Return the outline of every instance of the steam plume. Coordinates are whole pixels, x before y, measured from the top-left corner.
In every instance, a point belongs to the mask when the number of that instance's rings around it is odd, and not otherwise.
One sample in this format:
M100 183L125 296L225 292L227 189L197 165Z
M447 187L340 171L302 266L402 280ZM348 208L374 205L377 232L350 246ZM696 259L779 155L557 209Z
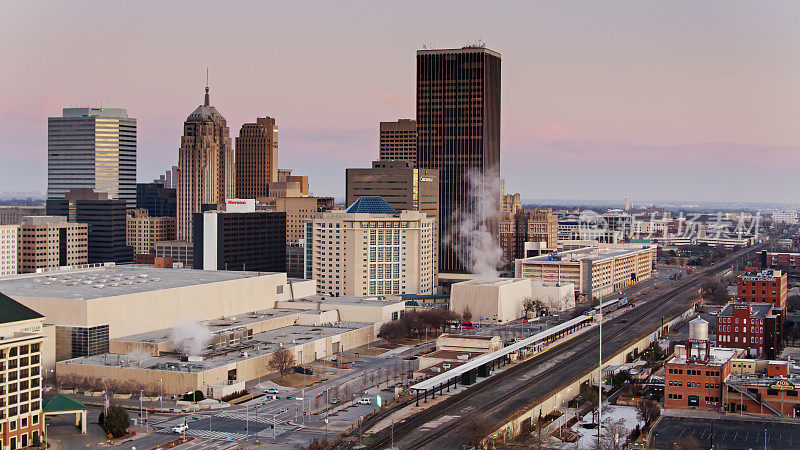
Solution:
M204 347L210 342L212 335L208 328L204 325L196 322L180 322L172 330L171 336L175 349L188 355L193 356L197 356L201 355Z
M443 237L456 249L459 255L466 254L466 258L462 258L462 263L482 281L490 281L498 278L498 269L501 265L503 260L503 254L496 236L497 229L493 231L489 227L497 227L499 216L500 180L498 176L491 174L484 174L476 170L467 171L466 177L469 187L469 200L472 206L471 211L458 211L454 216L456 221L453 235Z

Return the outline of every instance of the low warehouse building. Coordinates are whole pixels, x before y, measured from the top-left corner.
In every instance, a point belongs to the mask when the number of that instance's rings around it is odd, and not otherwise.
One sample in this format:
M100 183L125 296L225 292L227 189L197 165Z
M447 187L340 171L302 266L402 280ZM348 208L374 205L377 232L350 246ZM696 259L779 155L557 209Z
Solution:
M533 282L529 279L507 279L501 278L492 281L471 280L453 284L451 288L450 310L462 314L468 308L472 315L472 320L481 323L499 322L504 323L521 318L524 314L523 304L527 298L542 304L547 304L550 310L562 310L574 306L574 285L570 283L565 283L558 285L543 285L537 281Z

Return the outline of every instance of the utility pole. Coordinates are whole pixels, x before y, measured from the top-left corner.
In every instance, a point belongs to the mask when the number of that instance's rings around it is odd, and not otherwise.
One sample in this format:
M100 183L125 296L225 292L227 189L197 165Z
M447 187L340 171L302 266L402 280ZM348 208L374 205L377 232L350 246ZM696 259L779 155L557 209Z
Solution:
M600 440L602 417L602 324L604 320L602 309L602 298L601 296L598 311L600 316L599 331L599 355L598 378L598 412L597 435L597 447L600 448Z

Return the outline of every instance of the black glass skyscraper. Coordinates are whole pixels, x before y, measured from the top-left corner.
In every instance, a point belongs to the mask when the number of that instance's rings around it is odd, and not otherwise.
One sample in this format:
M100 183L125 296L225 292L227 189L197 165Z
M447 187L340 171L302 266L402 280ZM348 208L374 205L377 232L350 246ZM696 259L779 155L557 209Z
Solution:
M486 182L499 180L500 152L500 99L501 57L499 53L477 46L458 49L423 50L417 51L417 166L421 169L438 169L440 183L439 194L440 242L439 263L440 273L463 273L468 271L467 263L470 247L469 242L453 245L461 240L461 226L465 217L471 218L475 226L483 225L496 239L498 232L497 211L487 210L493 206L499 210L499 195L495 206L493 201L476 202L475 198L490 190ZM477 180L470 181L470 173L477 175ZM479 192L470 193L474 186Z

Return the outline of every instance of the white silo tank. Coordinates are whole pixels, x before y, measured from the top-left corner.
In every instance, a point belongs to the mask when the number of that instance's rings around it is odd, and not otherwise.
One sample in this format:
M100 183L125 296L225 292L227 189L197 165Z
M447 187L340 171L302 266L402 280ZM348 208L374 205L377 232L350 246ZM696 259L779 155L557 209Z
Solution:
M708 322L700 317L697 317L689 322L689 339L701 341L708 341Z

